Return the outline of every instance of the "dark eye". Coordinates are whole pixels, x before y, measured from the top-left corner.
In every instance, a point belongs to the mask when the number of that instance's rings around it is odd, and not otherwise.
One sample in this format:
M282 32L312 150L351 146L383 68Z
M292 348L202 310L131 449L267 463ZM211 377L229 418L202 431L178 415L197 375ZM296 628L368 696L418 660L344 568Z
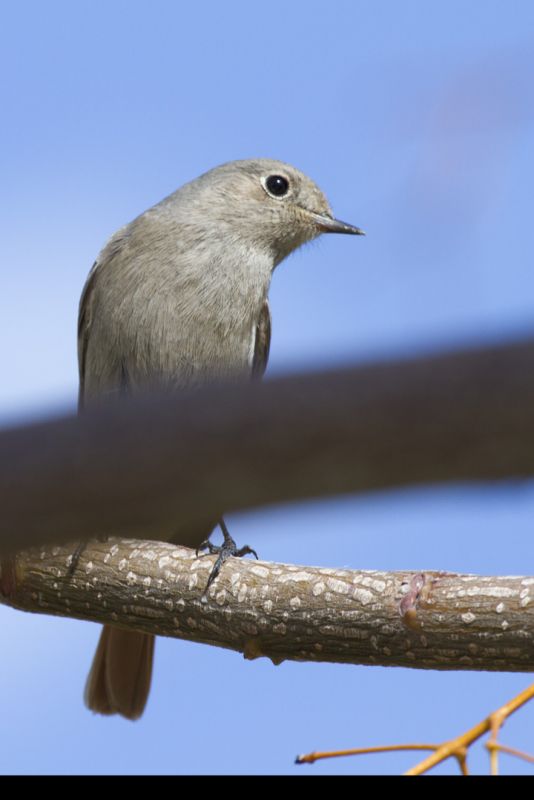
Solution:
M272 195L276 197L282 197L287 194L289 187L289 181L284 176L278 175L271 175L266 179L265 184L267 191Z

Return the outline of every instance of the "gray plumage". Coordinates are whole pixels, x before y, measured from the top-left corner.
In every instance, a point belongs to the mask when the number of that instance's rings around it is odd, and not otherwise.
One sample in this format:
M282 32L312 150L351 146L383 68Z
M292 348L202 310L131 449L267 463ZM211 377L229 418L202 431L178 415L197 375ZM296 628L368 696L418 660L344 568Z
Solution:
M190 182L118 231L102 250L88 278L80 302L78 344L80 378L80 408L105 395L155 386L185 388L220 380L241 380L263 375L268 359L271 326L267 296L273 270L291 251L324 232L361 233L359 229L334 219L325 196L311 180L292 166L265 158L227 163ZM85 690L87 706L101 713L120 713L134 720L142 713L149 690L154 638L105 627ZM163 538L179 541L179 520L175 529ZM209 529L198 530L199 545L215 525L215 520Z

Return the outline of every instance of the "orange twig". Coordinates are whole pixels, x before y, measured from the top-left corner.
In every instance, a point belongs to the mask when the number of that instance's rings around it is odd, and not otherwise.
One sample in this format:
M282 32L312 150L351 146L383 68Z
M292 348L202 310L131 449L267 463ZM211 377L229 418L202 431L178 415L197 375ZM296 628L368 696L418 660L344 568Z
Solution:
M388 752L400 751L423 750L434 750L440 745L420 744L398 744L400 745L381 746L351 749L338 751L313 752L305 755L298 755L294 763L301 764L307 763L311 764L318 760L338 757Z
M296 757L296 764L312 763L322 759L347 756L402 751L422 750L433 751L432 754L406 772L405 775L421 775L450 757L456 758L463 775L468 775L467 758L469 747L487 732L492 731L486 746L490 753L491 774L495 775L498 771L498 752L505 752L534 764L534 756L498 743L497 738L500 729L508 717L534 697L534 683L508 702L466 732L440 745L424 744L405 744L360 748L337 751L314 752Z
M495 755L499 747L496 742L496 737L500 728L506 719L515 711L534 697L534 683L518 695L465 733L444 743L430 756L406 772L405 775L421 775L451 756L460 757L461 751L467 749L485 733L491 730L491 737L487 745L490 752L492 774L496 774L497 765Z
M534 764L534 755L519 750L502 744L497 743L496 747L502 752L516 757L526 761Z

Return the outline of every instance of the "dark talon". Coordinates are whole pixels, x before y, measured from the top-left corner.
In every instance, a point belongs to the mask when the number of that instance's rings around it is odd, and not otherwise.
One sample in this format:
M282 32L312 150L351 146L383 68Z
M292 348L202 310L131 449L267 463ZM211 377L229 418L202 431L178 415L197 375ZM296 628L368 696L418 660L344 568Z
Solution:
M71 557L71 560L68 568L67 575L68 578L72 578L78 566L79 560L84 551L88 542L84 541L78 543Z
M207 591L219 573L222 566L230 557L242 557L248 554L253 554L257 560L258 558L256 551L246 545L238 549L235 541L231 536L223 519L219 523L223 534L224 540L221 546L214 545L208 540L203 541L196 550L197 557L200 550L207 550L210 555L218 554L218 557L208 578L205 593Z
M196 555L198 556L201 550L209 550L208 554L212 555L219 552L220 548L214 545L206 538L196 549Z
M86 548L88 543L87 541L83 541L78 543L71 557L71 560L67 572L67 577L72 578L78 566L79 561L81 556ZM107 542L108 536L101 535L96 538L100 542Z
M233 555L236 557L242 557L248 554L251 554L255 556L256 560L259 560L258 556L255 550L251 548L247 545L245 545L245 546L236 551Z

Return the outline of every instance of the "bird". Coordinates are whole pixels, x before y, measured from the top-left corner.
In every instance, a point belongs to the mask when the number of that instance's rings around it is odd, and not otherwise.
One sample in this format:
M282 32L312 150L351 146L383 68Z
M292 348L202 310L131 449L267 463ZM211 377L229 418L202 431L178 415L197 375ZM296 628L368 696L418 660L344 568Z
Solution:
M273 159L257 158L229 162L208 171L189 182L117 231L100 252L89 274L80 298L78 321L79 403L80 412L104 397L131 394L154 386L176 389L192 389L210 382L261 378L268 364L272 322L267 297L273 271L293 250L325 233L363 235L362 229L335 218L324 194L310 178L293 166ZM89 710L106 715L117 714L134 721L143 713L150 689L155 636L104 625L85 687L84 699ZM220 552L217 571L227 556L254 552L247 546L238 550L226 527L222 518L198 527L190 537L211 552ZM207 538L219 523L225 540L222 548L216 548ZM180 544L180 520L164 538ZM208 581L217 577L214 569Z

